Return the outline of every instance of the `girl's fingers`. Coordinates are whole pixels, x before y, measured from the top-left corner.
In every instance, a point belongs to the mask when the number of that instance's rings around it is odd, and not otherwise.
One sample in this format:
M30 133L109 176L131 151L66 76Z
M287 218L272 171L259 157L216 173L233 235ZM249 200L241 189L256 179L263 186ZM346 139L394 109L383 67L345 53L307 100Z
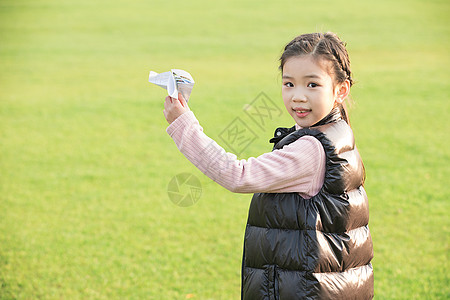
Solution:
M182 94L180 92L178 95L178 99L183 107L186 107L187 103Z
M163 112L165 117L169 124L170 124L177 118L182 114L190 110L187 104L187 103L181 94L178 94L178 99L167 96L165 99L164 104L164 108Z
M175 106L173 105L177 103L173 101L174 99L172 97L168 96L165 99L164 106L167 111L169 108Z
M171 101L166 97L165 101L164 102L164 108L167 109L169 105L169 101Z

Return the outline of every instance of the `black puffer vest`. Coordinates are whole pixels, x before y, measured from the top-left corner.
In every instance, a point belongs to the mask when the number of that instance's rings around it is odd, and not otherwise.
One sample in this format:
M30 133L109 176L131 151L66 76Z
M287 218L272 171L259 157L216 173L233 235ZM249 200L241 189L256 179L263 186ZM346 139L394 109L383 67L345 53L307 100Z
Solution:
M245 235L242 274L242 299L254 300L329 299L373 299L373 270L370 262L373 256L372 242L368 226L369 214L367 195L363 187L364 171L361 159L355 145L352 130L335 110L327 117L326 124L298 130L289 134L275 144L274 149L280 149L301 137L307 135L317 138L323 146L326 154L326 167L324 183L319 193L310 199L304 199L297 193L256 193L252 198Z

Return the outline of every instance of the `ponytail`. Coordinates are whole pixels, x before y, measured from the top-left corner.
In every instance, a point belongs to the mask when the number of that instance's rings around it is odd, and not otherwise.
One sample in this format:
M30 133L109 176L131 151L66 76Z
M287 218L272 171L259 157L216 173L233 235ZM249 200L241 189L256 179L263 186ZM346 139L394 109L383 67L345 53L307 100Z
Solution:
M339 103L338 107L340 111L342 117L346 122L350 127L350 122L349 117L346 106L346 103L344 102L340 104Z

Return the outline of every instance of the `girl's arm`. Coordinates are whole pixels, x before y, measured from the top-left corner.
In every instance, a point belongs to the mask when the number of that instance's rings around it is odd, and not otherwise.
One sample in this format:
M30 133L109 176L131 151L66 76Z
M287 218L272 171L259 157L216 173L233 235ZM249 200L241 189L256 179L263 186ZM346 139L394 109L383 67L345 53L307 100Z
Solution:
M203 129L195 117L192 111L186 109L170 123L166 131L172 137L180 151L201 171L210 178L232 192L244 193L267 192L297 192L306 197L310 197L316 194L322 185L325 171L325 154L323 148L318 140L309 136L305 136L279 150L263 154L256 158L252 157L247 160L238 160L236 155L227 152L214 141L203 133ZM171 110L166 107L167 112ZM174 99L172 103L178 101Z

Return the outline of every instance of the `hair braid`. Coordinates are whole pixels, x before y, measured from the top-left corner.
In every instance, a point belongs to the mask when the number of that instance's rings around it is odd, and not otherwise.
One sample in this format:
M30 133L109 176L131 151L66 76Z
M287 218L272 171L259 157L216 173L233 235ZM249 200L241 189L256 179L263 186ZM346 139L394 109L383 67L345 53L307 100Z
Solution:
M344 42L341 41L337 35L331 32L326 33L313 33L300 35L295 38L285 46L284 51L280 59L280 69L282 70L287 59L293 56L310 54L318 58L323 58L333 62L333 73L337 84L348 79L351 86L353 82L350 66L350 60Z

